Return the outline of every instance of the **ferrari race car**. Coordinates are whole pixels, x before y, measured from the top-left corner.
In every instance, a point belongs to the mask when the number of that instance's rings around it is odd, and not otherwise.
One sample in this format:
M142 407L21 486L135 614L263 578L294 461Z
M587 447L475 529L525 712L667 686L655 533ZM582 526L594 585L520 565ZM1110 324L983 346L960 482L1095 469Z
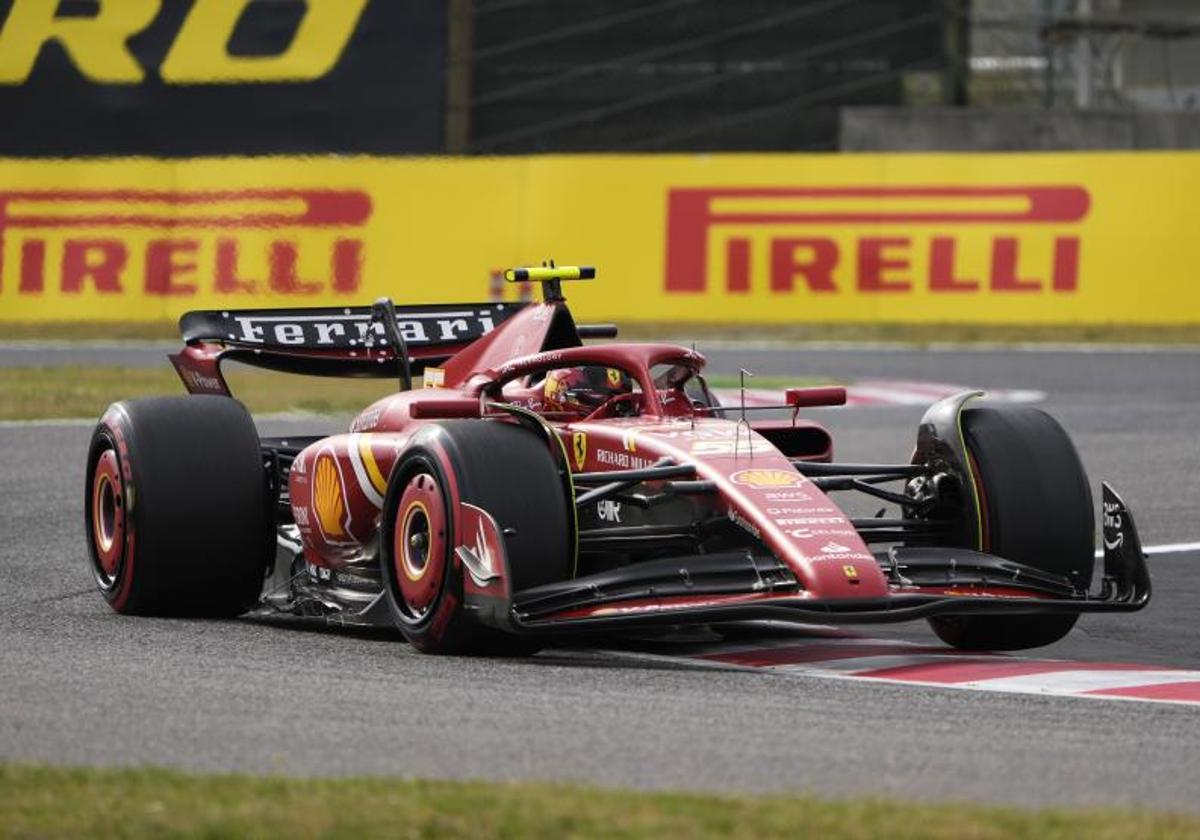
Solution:
M705 382L703 355L674 343L583 343L617 337L615 325L577 325L561 293L562 280L594 278L594 268L549 266L508 271L508 279L542 284L542 302L395 307L386 297L370 307L190 312L180 320L185 347L170 358L190 395L116 402L101 417L91 440L86 472L86 535L95 583L115 611L129 614L231 616L253 611L324 618L332 623L395 626L412 645L427 653L521 653L566 636L763 620L813 624L891 622L927 618L940 639L960 649L1012 650L1045 645L1064 637L1082 613L1136 611L1150 601L1150 578L1130 511L1111 486L1102 487L1103 573L1094 586L1094 517L1088 479L1069 437L1052 417L1032 407L975 405L976 391L934 403L917 427L912 457L889 465L836 461L828 430L800 416L804 408L844 404L840 387L791 388L774 408L721 405ZM220 364L230 359L270 369L313 375L398 377L400 388L359 413L344 435L284 439L260 437L248 412L229 392ZM874 516L852 516L837 496L851 493L885 506Z

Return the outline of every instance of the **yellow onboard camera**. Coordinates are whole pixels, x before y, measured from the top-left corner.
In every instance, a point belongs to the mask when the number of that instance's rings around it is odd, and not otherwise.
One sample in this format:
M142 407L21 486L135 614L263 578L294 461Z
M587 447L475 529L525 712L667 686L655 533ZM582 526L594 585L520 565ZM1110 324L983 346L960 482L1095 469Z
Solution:
M561 291L560 283L564 280L581 280L594 279L596 275L595 266L555 266L551 260L548 265L532 267L522 267L507 269L504 275L507 282L542 282L543 301L552 302L564 300Z

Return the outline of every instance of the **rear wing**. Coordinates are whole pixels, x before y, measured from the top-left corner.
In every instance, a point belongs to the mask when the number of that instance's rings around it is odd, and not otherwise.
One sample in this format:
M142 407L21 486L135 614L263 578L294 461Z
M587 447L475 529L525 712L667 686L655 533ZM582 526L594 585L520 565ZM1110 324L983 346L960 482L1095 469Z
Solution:
M186 348L169 357L188 390L195 393L229 393L218 367L227 358L266 369L302 374L349 377L396 377L398 355L388 338L384 323L374 316L371 306L317 308L191 311L182 316L179 326ZM405 339L412 371L418 373L428 366L436 366L500 325L530 304L496 302L395 307L397 332Z

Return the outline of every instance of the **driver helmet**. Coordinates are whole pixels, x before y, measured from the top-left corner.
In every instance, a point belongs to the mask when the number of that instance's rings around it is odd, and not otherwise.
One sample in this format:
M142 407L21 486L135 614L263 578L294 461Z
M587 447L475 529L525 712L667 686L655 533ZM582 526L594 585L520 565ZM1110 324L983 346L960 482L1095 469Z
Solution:
M632 382L629 376L620 369L591 365L556 369L546 375L544 387L544 405L547 410L589 413L613 397L632 392Z

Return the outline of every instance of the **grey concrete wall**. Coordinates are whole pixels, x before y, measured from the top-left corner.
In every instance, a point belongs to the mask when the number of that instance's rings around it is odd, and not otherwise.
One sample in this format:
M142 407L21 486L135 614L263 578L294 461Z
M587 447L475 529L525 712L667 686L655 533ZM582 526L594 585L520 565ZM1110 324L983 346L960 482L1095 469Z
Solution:
M844 151L997 151L1052 150L1182 149L1200 149L1200 112L1162 112L1068 111L1036 109L846 108L839 113L839 148Z

